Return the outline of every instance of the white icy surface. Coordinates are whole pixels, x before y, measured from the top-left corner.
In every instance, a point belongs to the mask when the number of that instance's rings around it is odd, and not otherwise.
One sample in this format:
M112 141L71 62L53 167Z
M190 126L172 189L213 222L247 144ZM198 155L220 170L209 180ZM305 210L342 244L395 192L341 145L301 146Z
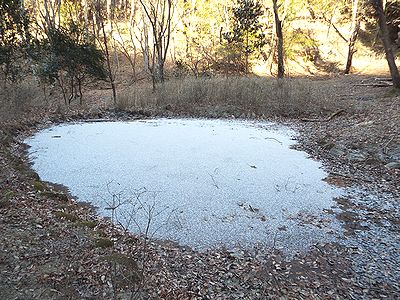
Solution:
M314 242L331 239L323 229L308 225L301 225L291 216L302 215L321 215L323 209L334 205L333 199L340 192L321 180L326 176L320 163L307 158L308 154L288 148L294 143L292 139L294 132L285 127L269 123L240 121L183 119L156 119L130 122L105 122L64 124L47 129L26 140L34 169L43 180L64 185L69 188L71 194L98 207L101 215L110 216L110 211L103 208L112 205L113 193L115 202L126 202L117 209L117 219L125 226L129 226L132 231L144 233L149 215L152 219L148 233L154 237L169 239L199 249L221 246L232 248L236 246L250 247L259 243L269 245L273 243L287 250L299 250Z

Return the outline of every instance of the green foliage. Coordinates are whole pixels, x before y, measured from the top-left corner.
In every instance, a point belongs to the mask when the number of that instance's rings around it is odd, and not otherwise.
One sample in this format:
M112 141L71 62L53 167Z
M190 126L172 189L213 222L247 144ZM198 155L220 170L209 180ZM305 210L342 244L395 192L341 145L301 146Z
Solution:
M109 248L114 246L114 245L113 241L107 238L98 238L95 242L95 247L98 248Z
M75 222L75 226L84 228L88 228L92 229L96 227L99 224L95 221L91 221L81 220Z
M7 189L3 195L0 195L0 209L8 207L11 205L11 201L10 201L15 195L16 194L12 191L8 190L7 192Z
M223 0L217 0L213 1L205 0L197 0L193 1L177 1L178 8L182 11L181 23L182 21L182 28L176 29L183 34L177 36L177 52L179 58L179 62L176 66L176 75L179 76L184 73L192 73L196 76L202 76L212 71L216 56L216 51L220 43L221 38L220 34L224 25L224 20L222 14L227 3Z
M33 67L33 71L34 75L38 77L42 83L46 83L53 84L58 81L59 75L59 67L56 55L55 55L50 51L50 47L47 41L40 41L36 40L29 48L28 52L31 59L36 63Z
M390 36L389 37L392 42L395 43L397 39L400 39L399 37L400 29L400 2L397 0L388 0L386 6L386 14L388 22L388 27ZM398 40L397 43L400 44L400 40Z
M65 194L57 191L53 191L49 190L50 191L44 191L40 194L43 196L54 199L59 200L66 202L68 201L68 196Z
M244 53L247 56L262 48L266 43L265 35L263 31L263 26L260 21L260 18L264 13L261 3L253 0L238 0L237 6L232 9L233 15L233 26L232 31L224 34L224 38L227 40L228 44L236 44Z
M35 190L39 192L42 192L46 190L47 188L47 187L43 182L39 181L33 181L33 183L32 183Z
M83 17L82 11L84 10L83 3L84 2L78 1L62 1L60 7L60 11L62 23L62 25L66 26L72 22L77 24L78 22L82 23L83 21L82 17ZM89 1L91 0L86 0Z
M376 41L379 34L379 28L377 25L377 17L375 5L375 2L371 0L368 0L363 8L362 16L365 26L365 30L361 30L359 37L359 40L366 46L377 53L384 53L384 49L382 44ZM389 0L386 2L385 11L387 20L387 24L389 33L389 38L392 44L395 45L400 43L400 40L398 40L400 31L400 2L397 0Z
M20 68L18 65L19 60L23 55L23 49L29 42L30 37L29 32L29 19L23 8L22 3L18 0L0 0L0 65L5 81L16 81L20 72Z
M85 38L82 29L71 21L68 28L48 28L48 38L42 41L36 41L30 52L32 57L37 63L35 69L35 74L44 81L51 83L58 82L63 91L65 101L67 102L64 87L66 79L70 88L69 103L73 98L78 96L82 101L82 95L81 86L87 75L97 79L106 79L106 71L104 66L105 58L102 51L97 49L93 39Z
M303 61L309 61L313 62L315 58L315 55L318 51L318 42L312 38L312 33L299 29L297 29L290 32L286 32L286 38L284 48L286 58L294 60L299 56L303 57Z
M49 41L50 51L53 57L53 63L56 63L59 70L65 70L70 77L82 77L88 74L100 79L105 79L106 75L103 63L104 63L104 58L102 52L96 48L94 44L90 42L84 42L79 39L79 35L77 33L77 27L71 26L69 30L61 28L59 29L51 29L49 32Z
M347 19L351 17L351 0L306 0L306 6L310 13L312 18L315 19L327 20L331 19L335 15L336 15L342 18L347 18Z
M248 66L246 66L245 56L243 55L243 51L242 46L237 43L224 43L217 49L216 54L219 59L216 60L213 65L213 69L220 72L224 73L225 75L232 74L243 74L248 72Z
M76 216L76 215L61 211L56 211L54 214L57 218L64 219L70 222L75 222L80 219Z
M15 193L14 192L10 190L6 190L2 197L2 199L9 200L15 196Z

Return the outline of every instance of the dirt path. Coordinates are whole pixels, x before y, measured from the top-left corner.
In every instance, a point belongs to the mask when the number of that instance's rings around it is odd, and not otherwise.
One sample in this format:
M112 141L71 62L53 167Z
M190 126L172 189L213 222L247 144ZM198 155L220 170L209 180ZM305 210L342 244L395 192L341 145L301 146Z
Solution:
M274 249L259 249L253 253L234 253L218 250L201 253L168 242L152 241L121 232L107 221L96 216L91 208L77 203L68 195L51 186L39 181L26 162L24 147L17 138L43 126L65 120L105 117L129 119L138 115L124 112L108 112L92 110L91 114L77 112L61 115L42 116L14 124L2 125L0 132L0 284L0 299L138 299L276 299L280 297L292 299L396 299L400 297L400 259L398 252L400 241L400 215L398 202L400 198L400 170L395 165L400 159L400 97L392 94L390 88L364 86L366 78L349 78L334 81L338 92L333 100L345 105L345 112L326 122L304 122L293 120L280 120L299 130L299 147L322 162L331 175L328 179L332 184L348 187L357 191L348 197L336 200L340 212L335 215L342 222L345 233L337 244L314 245L307 253L300 253L289 259ZM164 115L177 114L169 110L156 113Z

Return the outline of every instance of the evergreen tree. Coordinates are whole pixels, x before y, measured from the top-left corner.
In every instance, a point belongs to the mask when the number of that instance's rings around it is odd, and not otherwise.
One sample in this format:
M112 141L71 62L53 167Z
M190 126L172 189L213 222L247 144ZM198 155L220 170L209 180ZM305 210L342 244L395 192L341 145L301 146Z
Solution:
M34 57L38 63L36 71L36 74L50 82L58 82L59 86L61 87L66 104L70 103L74 98L78 98L82 103L82 86L83 82L87 76L99 79L106 79L106 71L104 67L104 63L105 59L102 51L96 48L96 45L91 40L86 38L83 31L72 22L68 28L51 28L48 32L48 39L38 44L38 55Z
M236 7L232 8L233 16L233 26L232 31L224 34L224 36L228 43L237 47L238 47L245 57L245 70L247 74L249 71L249 59L250 55L261 49L266 43L265 35L263 31L263 27L260 21L261 16L263 16L264 12L262 6L258 1L250 0L238 0Z
M20 0L0 0L0 67L3 74L4 82L8 81L14 81L18 79L18 74L20 69L18 65L20 59L24 53L24 48L29 44L29 19Z

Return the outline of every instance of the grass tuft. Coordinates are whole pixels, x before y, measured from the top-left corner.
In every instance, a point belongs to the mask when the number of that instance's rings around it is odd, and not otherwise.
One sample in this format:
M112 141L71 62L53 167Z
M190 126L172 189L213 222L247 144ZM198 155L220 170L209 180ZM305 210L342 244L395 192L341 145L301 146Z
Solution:
M112 242L110 239L106 238L98 238L95 242L95 247L100 248L109 248L114 246L113 240Z
M49 198L57 200L62 200L60 201L67 202L68 200L68 196L65 194L60 192L52 191L44 191L40 194L42 195Z
M2 196L1 199L4 200L9 200L15 196L15 192L10 190L6 190Z
M96 227L98 224L98 223L94 221L90 221L80 220L76 222L75 223L75 224L77 227L88 228L92 229Z
M57 211L53 214L57 217L61 219L63 219L67 220L71 222L75 222L79 220L79 218L75 215L61 211Z
M43 182L39 181L35 181L32 183L35 190L39 192L44 192L47 188L47 187Z

